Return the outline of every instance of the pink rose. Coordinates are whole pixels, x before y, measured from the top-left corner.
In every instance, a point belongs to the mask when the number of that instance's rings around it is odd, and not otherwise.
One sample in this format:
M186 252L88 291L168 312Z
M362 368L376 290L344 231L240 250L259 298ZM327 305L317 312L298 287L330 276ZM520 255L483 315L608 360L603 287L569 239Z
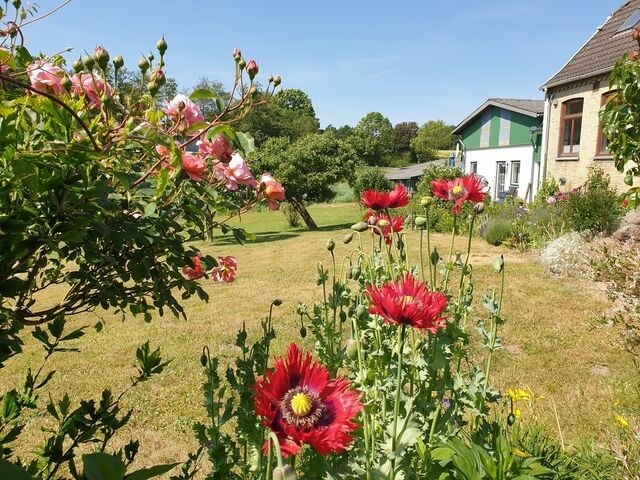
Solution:
M182 169L192 180L199 181L203 180L204 173L206 169L206 163L204 159L198 155L187 153L182 153Z
M276 210L280 207L278 202L285 201L285 191L282 185L278 182L269 174L264 173L261 178L260 183L264 185L263 193L268 203L268 207L272 210Z
M66 93L61 81L65 74L62 69L49 62L38 60L27 67L27 73L30 80L31 86L39 90L58 95Z
M177 94L173 100L168 103L164 111L174 122L183 123L188 127L204 120L204 117L197 105L186 96L182 94Z
M237 154L233 154L231 159L228 164L218 163L215 166L215 170L214 174L216 179L225 181L227 188L231 190L237 190L239 185L246 185L254 188L258 188L258 183L253 176L249 168L244 159Z
M104 81L101 77L95 74L83 73L79 74L75 74L71 79L72 85L72 92L80 96L85 95L90 104L98 108L102 108L102 96L104 95L111 96L113 91L110 85Z
M212 143L206 140L198 141L197 143L200 153L205 156L209 156L222 162L227 163L231 160L233 153L233 148L224 135L218 134Z
M222 282L226 283L230 283L234 282L236 274L237 266L237 258L233 256L227 256L223 257L221 256L217 258L218 266L212 269L211 274L212 280L218 283Z

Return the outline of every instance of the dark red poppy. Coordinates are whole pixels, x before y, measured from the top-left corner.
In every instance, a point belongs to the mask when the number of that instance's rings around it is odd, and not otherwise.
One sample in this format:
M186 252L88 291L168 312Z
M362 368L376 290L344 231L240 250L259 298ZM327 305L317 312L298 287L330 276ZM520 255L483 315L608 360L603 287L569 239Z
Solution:
M395 188L389 192L384 192L376 190L367 190L363 192L361 202L364 206L372 209L378 211L390 208L399 208L405 206L409 203L409 196L405 187L401 184L396 184Z
M444 319L441 315L447 305L447 297L442 293L429 291L426 284L416 279L411 274L406 274L396 281L387 283L380 288L373 286L368 287L366 292L371 302L369 313L380 315L387 322L396 325L409 325L418 329L425 329L435 334L439 328L444 325Z
M463 203L466 201L470 201L474 203L478 203L483 201L485 195L483 191L484 186L478 177L474 174L469 174L450 180L435 180L431 182L434 196L441 198L447 201L453 201L454 205L451 211L455 214L459 213Z
M286 357L276 358L274 368L258 379L253 388L256 414L261 417L263 425L270 428L279 438L283 456L295 455L299 452L301 444L305 443L321 454L338 453L344 451L352 441L351 432L358 427L354 420L363 407L359 399L359 393L350 389L351 385L347 378L331 378L326 367L314 361L309 353L305 353L295 344L290 344ZM267 451L268 440L263 447Z
M391 244L391 234L402 231L404 224L404 220L402 216L390 216L384 212L377 213L372 210L367 210L364 217L364 221L368 224L375 234L382 235L387 244Z

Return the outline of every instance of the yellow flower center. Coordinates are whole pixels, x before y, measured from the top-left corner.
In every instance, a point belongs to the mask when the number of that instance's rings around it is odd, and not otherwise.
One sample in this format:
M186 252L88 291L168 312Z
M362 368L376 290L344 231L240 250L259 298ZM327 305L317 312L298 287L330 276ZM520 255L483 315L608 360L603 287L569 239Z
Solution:
M293 412L296 416L301 417L305 416L309 414L312 408L313 403L311 397L305 393L301 392L295 394L291 400L291 408Z
M461 185L457 185L453 187L452 190L453 195L457 195L455 196L462 194L464 190L462 186Z
M407 305L413 302L414 298L413 297L409 295L404 295L401 300L403 305Z
M383 227L383 228L391 224L390 223L388 220L384 219L380 219L378 222L378 226Z

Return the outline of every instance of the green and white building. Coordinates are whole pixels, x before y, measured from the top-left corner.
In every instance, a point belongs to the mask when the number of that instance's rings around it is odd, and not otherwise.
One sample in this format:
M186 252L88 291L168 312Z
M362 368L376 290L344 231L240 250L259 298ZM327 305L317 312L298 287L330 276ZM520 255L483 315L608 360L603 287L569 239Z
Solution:
M532 201L542 179L540 160L544 100L534 100L490 98L453 129L453 134L458 136L456 151L457 160L466 173L472 172L478 174L486 180L492 200L502 200L508 195Z

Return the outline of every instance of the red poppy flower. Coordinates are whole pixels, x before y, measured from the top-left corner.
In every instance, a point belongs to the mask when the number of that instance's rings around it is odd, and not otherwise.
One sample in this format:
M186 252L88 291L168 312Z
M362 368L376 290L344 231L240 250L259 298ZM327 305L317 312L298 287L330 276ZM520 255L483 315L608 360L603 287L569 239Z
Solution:
M389 323L396 325L406 324L418 329L425 329L435 334L444 323L444 319L440 316L447 305L447 298L442 292L430 292L425 283L417 280L410 274L406 274L395 282L388 282L380 288L373 286L368 287L366 292L371 302L370 313L380 315Z
M389 194L389 204L388 208L399 208L408 205L410 199L406 187L403 185L398 183L395 187Z
M305 443L321 454L338 453L344 451L352 441L351 433L357 426L354 420L356 416L363 408L357 392L350 389L350 382L343 378L331 378L327 369L321 364L314 362L310 354L304 352L295 344L290 344L286 357L275 358L275 368L267 371L263 377L259 378L253 388L256 413L261 417L263 425L267 426L278 436L283 456L295 455L299 452L301 444ZM263 447L267 451L268 440Z
M189 257L193 267L188 266L184 266L182 270L183 274L192 280L197 279L204 276L205 272L200 259L204 255L200 252L198 252L197 255Z
M364 206L377 211L389 208L399 208L405 206L409 203L409 196L405 187L401 184L396 184L395 188L389 192L384 192L376 190L367 190L363 192L361 202Z
M395 216L391 217L385 213L377 213L372 210L367 210L364 217L364 221L369 224L375 234L382 235L387 244L391 244L391 234L399 232L403 229L404 224L404 220L402 216Z
M431 182L434 196L441 198L447 201L454 201L454 205L451 212L458 214L464 202L469 201L476 203L482 202L484 199L483 185L479 178L473 174L469 174L448 181L444 180L436 180Z

